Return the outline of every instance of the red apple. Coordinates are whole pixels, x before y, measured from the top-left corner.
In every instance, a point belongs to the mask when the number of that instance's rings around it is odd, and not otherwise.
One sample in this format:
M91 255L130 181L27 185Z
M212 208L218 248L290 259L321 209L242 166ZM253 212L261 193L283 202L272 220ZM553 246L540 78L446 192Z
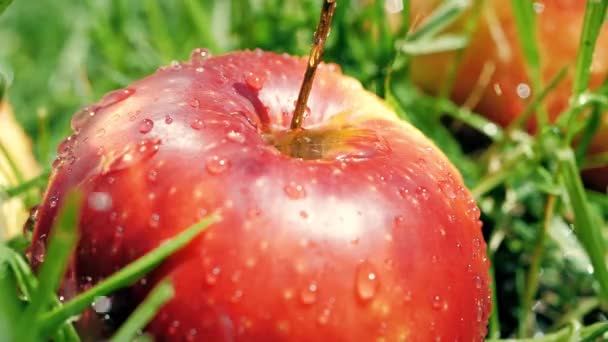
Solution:
M517 30L509 0L486 1L470 46L466 49L462 64L458 71L451 98L460 104L466 103L473 106L475 110L501 125L506 126L522 113L528 100L535 95L530 92L530 82L526 72L526 63L517 34ZM549 94L544 103L553 121L566 109L571 93L575 61L577 56L584 16L586 1L574 0L553 0L549 1L535 1L538 43L541 61L541 73L545 84L555 77L561 68L570 66L568 76ZM423 88L432 93L437 93L447 74L448 67L454 58L455 53L444 53L414 58L412 69L413 80ZM591 88L597 88L608 75L608 26L604 25L597 43L591 73ZM605 116L589 150L591 154L608 152L608 116ZM417 24L429 13L430 9L437 1L418 0L413 2L412 12ZM589 174L589 181L601 188L608 186L608 169L605 168ZM465 18L452 29L460 32ZM485 67L488 77L481 77Z
M128 293L137 303L160 278L172 278L177 293L147 328L159 341L175 340L228 341L356 341L384 340L389 341L470 341L483 339L491 306L486 248L480 229L479 210L456 169L434 145L416 129L398 119L392 110L355 80L342 74L335 65L320 65L302 130L289 131L291 116L306 64L305 59L259 51L233 53L211 58L205 50L195 50L190 61L172 65L109 95L73 118L74 134L59 146L59 158L39 213L32 255L42 255L42 247L63 196L72 187L83 189L88 199L80 222L81 238L72 268L79 290L94 284L216 210L224 218L182 251L170 258Z

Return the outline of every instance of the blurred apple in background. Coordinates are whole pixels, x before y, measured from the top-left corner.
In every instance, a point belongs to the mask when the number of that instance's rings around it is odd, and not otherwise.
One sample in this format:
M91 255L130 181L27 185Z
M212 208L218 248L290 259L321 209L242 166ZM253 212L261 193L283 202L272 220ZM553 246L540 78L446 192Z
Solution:
M465 50L462 63L457 73L451 97L457 103L471 108L497 123L506 126L522 113L527 103L534 95L529 77L526 71L526 63L518 38L510 0L491 0L484 3L477 27L469 46ZM542 80L545 86L564 67L570 67L567 77L545 98L544 105L553 121L565 110L570 98L573 80L574 66L576 60L583 23L586 1L576 0L534 1L537 23L537 35L540 53ZM455 51L437 54L415 57L412 64L411 73L413 81L429 93L437 94L446 77L449 66L456 55ZM593 90L603 83L608 73L608 26L604 25L600 35L593 61L590 84ZM590 147L589 154L608 152L608 116L604 115L601 121L600 127ZM414 25L420 23L440 1L414 0L412 4L412 20ZM588 182L603 190L608 184L608 169L603 168L586 174ZM450 29L454 31L463 31L463 23L468 19L464 17Z

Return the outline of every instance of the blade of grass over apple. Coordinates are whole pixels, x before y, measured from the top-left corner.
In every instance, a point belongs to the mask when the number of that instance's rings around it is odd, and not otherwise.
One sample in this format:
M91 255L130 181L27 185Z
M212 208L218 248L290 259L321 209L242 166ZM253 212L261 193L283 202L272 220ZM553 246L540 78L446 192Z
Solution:
M110 342L127 342L132 341L138 334L156 314L160 308L174 296L174 288L169 280L164 280L152 289L146 299L142 302L122 325L110 340Z
M14 0L0 0L0 14L2 14L6 9L13 1Z
M32 293L30 303L26 308L20 321L18 330L19 334L17 340L22 341L32 341L40 338L40 328L37 324L32 324L40 314L46 310L59 286L64 273L68 265L69 259L78 239L78 233L76 228L78 224L80 210L82 202L82 195L76 191L71 191L66 196L50 235L45 260L40 267L38 281L38 285Z
M411 42L413 41L430 39L440 32L456 20L470 7L471 1L467 0L447 0L439 7L414 31L409 34L406 38L406 40Z
M455 52L455 56L451 61L446 73L446 76L439 90L439 98L443 100L447 99L450 95L453 89L458 70L462 63L466 49L460 49ZM479 17L486 2L486 0L474 0L473 6L471 12L464 25L463 35L468 45L472 36L479 24Z
M456 50L460 50L466 47L468 43L467 39L464 35L450 34L445 34L430 39L409 41L408 40L400 41L397 45L400 51L411 56L441 53Z
M88 290L76 296L59 308L53 310L40 316L38 321L40 329L42 333L48 333L67 320L71 317L80 313L93 303L97 297L108 295L116 290L130 285L135 281L149 272L168 257L185 246L211 225L222 219L218 214L213 214L168 240L163 244L133 262Z
M4 99L5 93L6 93L7 83L5 76L1 73L0 74L0 102L1 104ZM0 12L1 14L1 10ZM3 0L0 0L1 1Z
M19 196L33 189L43 189L47 182L50 175L50 171L45 171L39 175L29 180L24 181L15 186L11 187L5 188L0 187L0 192L4 193L8 197L6 198L11 198Z
M593 273L600 286L600 295L604 303L608 302L608 270L605 259L606 255L606 248L603 235L598 220L591 213L585 190L580 177L574 153L571 148L563 148L556 152L560 168L561 175L569 201L575 216L574 223L575 228L574 230L577 237L584 247L590 259L593 266Z
M539 92L543 87L543 83L541 65L541 59L537 42L538 42L536 18L536 14L534 9L535 3L531 1L523 0L511 0L513 15L515 20L517 36L525 58L527 68L527 73L531 81L531 86L533 93ZM539 125L543 126L547 124L548 120L548 115L541 102L537 102L534 107L538 119Z
M22 256L13 250L1 244L0 245L0 264L6 262L10 267L12 273L15 278L17 287L24 300L30 301L32 294L38 289L38 281L31 270L29 266ZM57 334L62 334L62 339L54 338L55 341L61 342L80 341L79 337L74 328L71 324L67 323L62 326L57 332ZM62 305L59 299L52 295L51 303L51 307L58 307Z
M573 94L571 99L571 103L576 103L578 99L587 88L589 83L594 53L601 28L604 23L604 19L608 8L608 0L594 0L592 1L587 1L586 6L583 28L579 45L573 87ZM576 115L572 110L565 114L564 123L566 128L570 126Z

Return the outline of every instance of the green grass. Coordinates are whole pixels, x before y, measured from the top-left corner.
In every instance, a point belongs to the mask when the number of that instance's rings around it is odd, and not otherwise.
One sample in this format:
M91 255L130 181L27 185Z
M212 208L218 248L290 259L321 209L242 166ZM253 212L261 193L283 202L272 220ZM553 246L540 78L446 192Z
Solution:
M509 127L501 128L482 116L449 100L456 72L485 3L493 0L448 0L415 30L409 27L409 15L401 13L402 27L395 31L390 28L380 0L365 6L354 0L340 0L325 53L326 60L340 64L344 72L359 79L370 90L385 98L402 118L409 121L434 140L458 168L481 206L489 257L493 262L494 309L489 329L491 338L522 338L518 341L589 341L607 332L608 274L605 261L608 212L608 195L584 188L580 175L581 168L608 164L607 155L585 156L591 141L608 106L608 79L601 89L589 90L590 66L599 30L604 22L608 0L588 1L578 57L573 64L574 79L571 104L555 125L548 125L543 100L567 77L568 65L555 75L541 75L542 58L534 29L536 22L531 0L511 0L519 43L522 49L533 94L522 114ZM33 139L36 156L46 171L55 156L55 145L68 134L71 114L111 90L125 86L173 60L184 60L195 47L206 47L218 54L236 49L255 48L306 55L318 17L319 0L158 1L103 0L19 1L0 1L0 55L0 98L6 96L14 107L17 119ZM94 299L129 284L196 235L206 224L199 225L149 257L64 304L52 295L74 240L72 215L58 221L59 248L48 247L57 253L35 278L22 255L23 238L0 245L0 337L32 339L37 329L16 330L21 316L36 320L41 332L59 341L78 341L68 319L86 308ZM409 79L410 60L413 56L454 50L456 57L437 98L423 93ZM173 293L170 283L162 283L115 336L115 341L130 340ZM12 163L13 173L21 178L12 186L0 189L1 198L24 198L29 205L37 203L48 178L48 170L28 181ZM470 148L460 134L463 126L475 132L485 148ZM523 129L532 114L544 125L538 134L532 135ZM445 31L454 24L463 25L460 33ZM75 212L74 202L65 212ZM473 19L461 20L466 12ZM6 153L6 146L0 146L0 153Z

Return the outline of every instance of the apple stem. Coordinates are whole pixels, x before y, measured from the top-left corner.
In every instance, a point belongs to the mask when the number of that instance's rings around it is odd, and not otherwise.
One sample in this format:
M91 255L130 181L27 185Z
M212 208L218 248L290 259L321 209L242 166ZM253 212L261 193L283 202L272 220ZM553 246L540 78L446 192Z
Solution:
M301 128L304 114L313 82L315 73L318 65L321 61L323 57L324 47L330 31L331 23L335 11L337 0L324 0L318 25L314 37L314 41L309 56L308 63L304 77L296 103L296 105L290 126L291 130L296 130Z

